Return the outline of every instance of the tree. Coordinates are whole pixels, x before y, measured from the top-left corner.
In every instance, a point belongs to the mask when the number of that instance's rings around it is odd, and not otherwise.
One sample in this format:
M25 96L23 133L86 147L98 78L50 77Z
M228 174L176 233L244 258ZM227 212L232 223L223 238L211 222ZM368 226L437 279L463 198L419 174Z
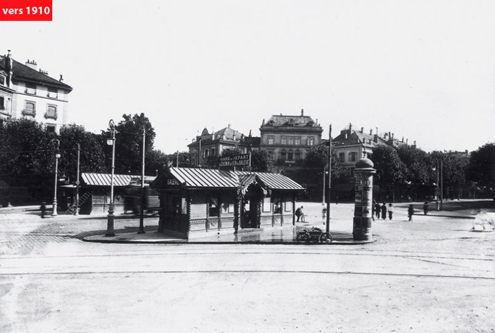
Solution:
M398 148L397 152L400 159L403 163L405 167L404 174L404 178L408 181L417 184L428 184L430 181L431 167L430 158L428 154L422 150L417 148L413 146L403 145Z
M387 145L380 145L374 149L371 159L373 162L376 170L375 181L380 187L380 192L383 190L387 190L394 197L398 188L404 180L406 169L398 154L396 149Z
M253 150L251 153L251 165L252 171L267 172L271 172L273 167L273 162L270 158L269 153L265 150Z
M60 174L64 174L68 176L72 183L77 179L77 146L80 145L80 172L108 172L105 167L105 154L104 152L98 136L90 132L85 131L84 127L73 124L71 125L63 126L60 131L60 145L61 157L59 163Z
M495 143L488 143L474 151L471 154L469 162L467 169L467 176L468 180L478 183L479 185L486 186L493 190L495 186Z
M45 126L32 120L24 119L17 119L3 123L0 127L0 174L5 181L16 187L28 187L33 200L37 200L36 197L47 197L52 188L54 171L56 144L57 135L53 132L47 131Z
M123 114L123 120L116 125L115 169L115 173L128 174L141 174L142 162L143 128L146 134L145 141L145 156L148 156L151 151L153 151L154 141L156 134L148 118L142 113L139 115L135 114L134 116ZM107 166L111 165L112 152L111 147L106 150L107 160ZM110 139L110 128L105 132L101 133Z
M318 145L311 148L306 155L305 159L303 164L305 168L314 169L319 169L328 168L328 145ZM336 156L335 151L332 146L332 179L337 179L343 177L345 173L340 161Z

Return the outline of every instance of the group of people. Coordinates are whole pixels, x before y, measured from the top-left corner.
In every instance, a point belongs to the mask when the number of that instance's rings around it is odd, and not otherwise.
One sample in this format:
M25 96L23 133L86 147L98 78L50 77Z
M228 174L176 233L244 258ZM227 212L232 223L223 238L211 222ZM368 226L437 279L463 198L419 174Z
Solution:
M377 202L375 201L372 206L372 217L374 221L375 217L378 219L383 218L381 219L386 219L387 217L387 213L390 220L392 220L394 209L392 203L386 204L385 202L381 205Z

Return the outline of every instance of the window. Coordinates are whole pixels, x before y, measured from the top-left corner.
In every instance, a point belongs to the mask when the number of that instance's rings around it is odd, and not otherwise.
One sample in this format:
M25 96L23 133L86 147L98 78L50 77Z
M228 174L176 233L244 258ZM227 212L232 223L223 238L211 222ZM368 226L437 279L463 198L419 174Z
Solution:
M210 198L209 201L209 217L218 217L219 215L219 209L218 198Z
M287 137L283 136L281 138L281 144L283 145L287 145Z
M295 137L295 145L301 145L301 137L299 136L297 137Z
M0 95L0 110L5 110L5 104L4 97L1 97Z
M295 158L296 160L300 160L301 158L301 153L299 149L298 148L295 152Z
M273 150L269 150L268 152L268 156L270 160L274 160L275 156L274 157L274 152Z
M5 76L1 75L0 76L0 85L5 85Z
M26 86L25 93L30 94L31 94L35 95L36 93L36 86L35 84L27 83L26 82Z
M288 151L287 160L292 161L294 156L293 157L293 153L292 150L290 150Z
M285 160L284 161L286 160L286 155L287 155L285 150L282 150L281 153L281 160Z
M339 153L339 158L340 162L345 162L345 153Z
M215 148L212 148L211 151L211 156L215 156Z
M57 120L56 119L58 118L57 111L57 106L55 105L48 105L47 108L47 110L45 114L45 119L49 119L49 118Z
M311 136L307 138L307 145L312 146L314 145L314 137Z
M288 145L289 145L293 146L294 144L294 137L288 137Z
M51 98L58 98L58 90L55 88L48 88L48 92L47 96Z
M274 136L270 135L269 137L268 135L268 143L269 145L273 145L274 143Z
M204 156L205 158L209 156L209 152L208 149L205 149L204 152Z
M31 101L26 101L25 103L25 107L22 113L25 116L30 116L35 117L36 113L36 106L35 102Z
M356 152L351 152L350 154L349 152L350 162L355 162L356 160Z
M51 124L47 124L46 127L48 132L50 132L55 133L56 127L55 125Z

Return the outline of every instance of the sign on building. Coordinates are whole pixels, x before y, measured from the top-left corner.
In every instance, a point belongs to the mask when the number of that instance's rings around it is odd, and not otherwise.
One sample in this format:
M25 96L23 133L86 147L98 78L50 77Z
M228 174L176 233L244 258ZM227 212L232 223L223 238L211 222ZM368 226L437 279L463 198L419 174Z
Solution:
M242 155L220 157L220 167L243 166L250 166L250 155L248 154L240 154Z

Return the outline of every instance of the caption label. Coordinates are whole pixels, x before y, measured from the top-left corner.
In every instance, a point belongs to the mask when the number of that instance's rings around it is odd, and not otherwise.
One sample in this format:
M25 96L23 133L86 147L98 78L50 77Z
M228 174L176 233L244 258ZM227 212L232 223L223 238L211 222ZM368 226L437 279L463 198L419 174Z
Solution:
M0 21L52 21L52 0L2 0L0 3Z

